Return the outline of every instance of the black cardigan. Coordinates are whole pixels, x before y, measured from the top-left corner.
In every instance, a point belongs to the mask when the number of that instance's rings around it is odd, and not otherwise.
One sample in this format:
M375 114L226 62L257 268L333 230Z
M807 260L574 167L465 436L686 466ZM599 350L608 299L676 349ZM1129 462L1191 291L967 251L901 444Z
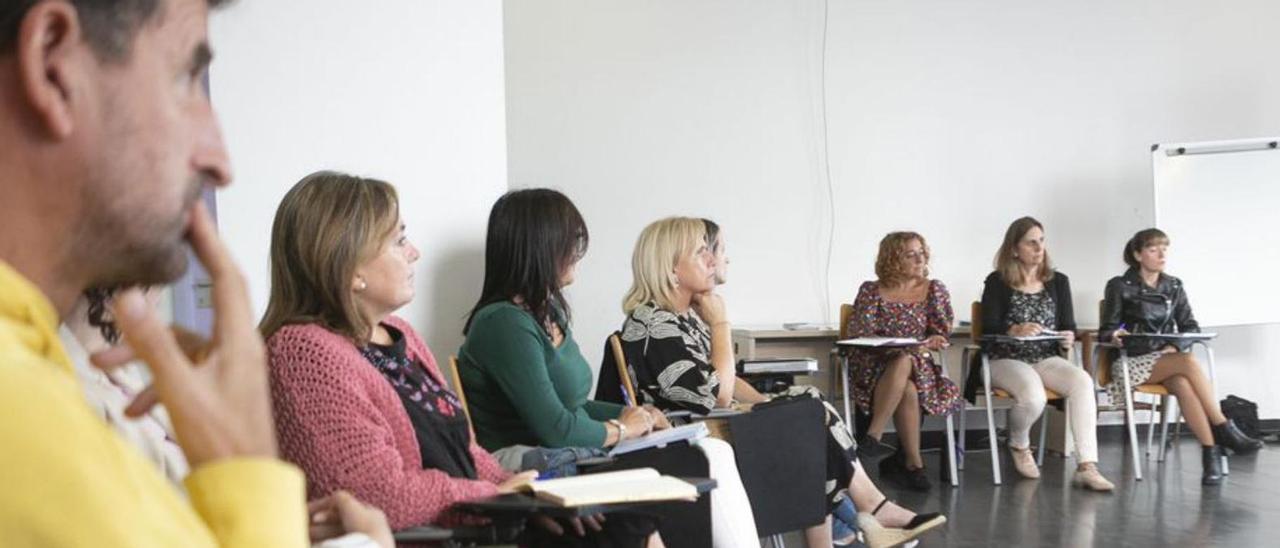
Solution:
M1005 282L998 272L991 272L984 282L984 289L981 300L982 314L981 322L984 335L1007 334L1010 327L1007 316L1014 289ZM1076 330L1070 286L1068 277L1060 272L1055 272L1053 277L1044 284L1055 302L1055 330ZM980 356L975 355L966 380L964 397L974 401L977 389L981 385L980 368Z
M985 279L982 300L982 315L981 319L984 335L1006 334L1011 326L1006 319L1010 302L1014 291L1002 278L998 272L993 272ZM1053 277L1044 284L1050 293L1056 306L1055 330L1076 330L1069 278L1061 272L1055 272Z

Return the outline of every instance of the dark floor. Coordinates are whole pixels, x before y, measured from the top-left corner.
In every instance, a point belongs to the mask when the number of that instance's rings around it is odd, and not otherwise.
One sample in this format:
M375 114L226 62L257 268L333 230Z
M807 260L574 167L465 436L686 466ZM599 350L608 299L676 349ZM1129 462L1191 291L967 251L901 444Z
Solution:
M1280 546L1280 446L1270 445L1257 455L1231 458L1229 478L1218 487L1201 487L1200 448L1190 436L1185 436L1162 464L1155 461L1155 455L1144 461L1144 480L1135 481L1122 427L1101 431L1100 470L1118 486L1111 495L1089 492L1069 486L1075 462L1053 453L1046 454L1040 480L1025 480L1018 477L1005 453L1001 455L1003 486L992 485L989 452L970 452L959 488L942 483L926 494L901 490L874 477L888 496L917 511L943 511L950 519L944 531L931 533L922 538L921 547L944 546ZM926 455L927 464L936 472L939 454ZM803 546L802 540L787 538L788 547Z

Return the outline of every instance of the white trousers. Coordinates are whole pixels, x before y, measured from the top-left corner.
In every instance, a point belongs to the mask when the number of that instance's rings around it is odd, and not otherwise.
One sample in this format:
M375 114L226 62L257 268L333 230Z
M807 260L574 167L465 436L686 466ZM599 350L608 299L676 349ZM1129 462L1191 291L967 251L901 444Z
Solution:
M708 437L697 441L696 445L705 455L709 463L710 477L716 480L717 486L711 493L711 516L713 545L717 548L743 547L760 548L753 512L738 471L733 448L729 443L719 439Z
M1098 462L1096 433L1097 421L1096 397L1092 380L1085 371L1062 358L1054 356L1033 364L1010 359L994 360L989 363L992 386L1005 390L1016 400L1009 417L1010 445L1024 448L1030 446L1030 428L1041 415L1046 404L1045 387L1066 397L1066 408L1075 444L1078 462Z

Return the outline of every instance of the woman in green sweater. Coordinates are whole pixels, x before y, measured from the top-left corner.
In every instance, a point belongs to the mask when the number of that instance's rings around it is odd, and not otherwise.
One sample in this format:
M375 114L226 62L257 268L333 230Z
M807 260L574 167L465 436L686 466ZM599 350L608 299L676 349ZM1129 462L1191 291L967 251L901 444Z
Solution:
M560 289L573 281L576 265L587 249L588 233L578 210L562 193L547 189L530 189L510 192L496 202L490 214L486 245L486 266L482 295L472 311L463 333L467 336L459 352L459 371L479 444L493 452L516 446L604 448L668 425L663 414L650 407L625 408L617 404L588 400L593 375L569 328L570 311Z
M548 454L535 447L572 448L577 455L597 453L600 449L669 425L662 413L651 406L627 407L588 399L593 375L570 330L570 309L560 290L573 282L576 265L587 249L588 233L583 219L571 201L561 193L547 189L527 189L508 193L496 202L489 216L482 295L471 313L464 331L466 339L459 353L459 371L478 443L493 452L507 468L526 467L528 458ZM707 437L694 443L707 459L709 474L719 484L711 494L711 532L714 547L758 548L755 521L735 463L732 447L724 441Z

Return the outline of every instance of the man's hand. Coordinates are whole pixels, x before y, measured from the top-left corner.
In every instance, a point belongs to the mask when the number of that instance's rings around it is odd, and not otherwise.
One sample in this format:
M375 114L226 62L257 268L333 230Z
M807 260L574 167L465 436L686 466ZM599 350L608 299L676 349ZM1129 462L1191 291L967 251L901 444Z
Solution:
M129 406L128 413L135 416L147 412L156 402L166 405L179 443L193 467L231 457L276 457L277 451L267 379L265 349L252 317L245 280L217 235L211 217L201 203L192 208L192 224L188 237L196 255L211 276L214 308L214 339L206 346L174 332L162 322L137 288L124 291L112 303L112 313L127 346L94 355L93 362L107 371L139 357L148 364L155 381Z

